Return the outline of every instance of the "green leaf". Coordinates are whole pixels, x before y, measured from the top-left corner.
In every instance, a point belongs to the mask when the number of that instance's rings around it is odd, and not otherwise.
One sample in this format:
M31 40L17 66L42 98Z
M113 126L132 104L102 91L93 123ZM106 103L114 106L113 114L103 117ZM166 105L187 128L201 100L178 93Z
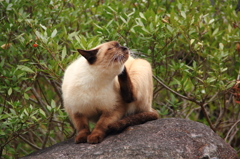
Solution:
M6 59L2 58L0 63L0 67L3 67L5 60Z
M211 83L217 80L215 79L217 78L212 77L208 77L206 81L207 83Z
M172 27L169 25L167 25L167 29L170 30L168 31L172 33L173 31Z
M23 65L18 65L17 68L18 69L31 73L34 73L34 71L28 67Z
M227 71L229 69L227 68L221 68L220 71L223 72Z
M196 61L193 61L193 69L196 70L197 68L197 66Z
M149 34L151 33L144 27L142 27L142 30Z
M45 31L47 29L44 25L40 24L40 25Z
M27 100L29 100L29 97L27 93L24 93L24 98Z
M52 112L50 111L52 111L52 107L48 105L47 106L48 111Z
M211 19L208 24L210 24L214 22L215 20L216 19Z
M144 25L140 18L136 18L136 22L139 26L144 27Z
M4 131L0 131L0 136L5 136L6 134Z
M192 45L195 40L196 39L191 39L190 41L190 45Z
M57 32L57 30L55 28L51 35L52 38L56 36Z
M213 36L217 34L219 30L219 28L216 28L213 33L212 36L213 34Z
M39 109L39 113L44 117L46 117L46 113L41 109Z
M106 27L108 27L113 23L114 19L110 20L107 24ZM103 28L95 24L99 29L103 29ZM121 17L120 16L120 18L121 18ZM124 20L125 20L125 19L124 18Z
M181 11L181 14L184 19L186 19L186 13L183 11Z
M52 108L56 108L56 104L54 100L51 100L51 106Z
M0 116L0 120L5 119L9 117L7 114L1 114Z
M67 53L66 46L63 47L65 48L63 48L61 56L61 57L63 61Z
M143 13L141 11L139 14L141 18L143 18L145 21L146 19Z
M12 8L13 4L11 3L7 6L7 10L12 10Z
M111 6L108 6L108 7L112 12L117 13Z
M28 110L26 109L24 109L24 113L28 116L29 116Z
M222 50L223 50L224 46L222 43L219 43L219 49Z
M15 110L11 108L10 110L11 114L16 115L16 111Z
M9 88L8 93L9 97L12 93L12 88Z
M121 15L120 18L126 25L127 23L127 22Z
M38 31L35 32L38 38L41 38L42 37L40 32Z

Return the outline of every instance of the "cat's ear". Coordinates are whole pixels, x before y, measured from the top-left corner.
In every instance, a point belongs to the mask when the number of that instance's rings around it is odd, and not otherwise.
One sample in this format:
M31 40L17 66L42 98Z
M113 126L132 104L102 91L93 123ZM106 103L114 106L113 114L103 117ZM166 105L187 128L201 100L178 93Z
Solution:
M92 64L96 61L97 57L96 54L97 56L98 49L92 50L85 50L77 49L78 52L91 64Z

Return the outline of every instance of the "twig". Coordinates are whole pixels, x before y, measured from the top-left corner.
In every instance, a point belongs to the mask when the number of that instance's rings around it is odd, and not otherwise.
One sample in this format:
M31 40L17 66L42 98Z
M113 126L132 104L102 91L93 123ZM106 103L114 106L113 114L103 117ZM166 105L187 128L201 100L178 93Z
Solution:
M157 77L153 76L154 79L161 84L161 85L174 94L182 98L193 102L199 105L199 102L189 97L187 97L183 95L182 95L175 91L170 88L166 85L159 79Z
M57 15L58 16L54 16L56 17L51 20L53 21L52 26L55 22L56 24L56 21L60 14L61 14L64 7L67 3L66 4L63 0L63 5L62 5L60 10Z
M201 105L200 103L200 105L205 117L206 117L207 121L208 122L211 129L215 132L216 132L216 131L212 123L211 122L209 117L205 108L205 104L206 105L208 104L203 102Z
M230 146L232 142L236 136L237 132L238 134L239 129L237 127L234 132L230 133L232 134L229 139L228 142L230 144Z
M222 122L222 119L226 111L226 109L228 106L233 97L233 96L231 93L227 103L225 100L226 100L226 96L225 98L226 94L224 94L224 107L222 112L220 112L220 114L215 124L215 129L219 129L218 128Z
M53 79L49 79L48 77L43 74L43 76L50 84L51 82L51 86L52 85L60 100L62 108L63 106L63 102L62 95L60 94L62 94L60 90L59 90L57 85L55 81Z
M19 135L19 139L20 138L30 145L32 147L38 150L41 150L41 148L35 145L23 137L24 136Z
M28 131L30 131L32 135L34 135L42 144L43 141L39 135L35 134L33 130L32 129L28 129Z
M34 103L37 104L39 104L39 102L35 100L30 97L29 96L29 100Z
M55 112L52 112L50 118L49 119L49 123L47 131L42 145L42 148L45 148L47 142L50 132L52 125L53 113Z
M234 123L228 132L225 138L224 137L225 142L233 129L240 121L239 119L238 121Z
M203 111L204 115L205 116L210 127L214 132L216 131L212 124L206 111L205 107L208 103L209 102L217 95L215 94L208 102L202 101L201 102L197 101L194 99L190 97L185 97L187 96L182 95L175 91L170 88L166 85L159 79L157 77L153 76L154 79L158 81L161 85L171 92L178 96L182 98L193 102L200 106Z
M47 104L43 102L41 98L37 92L34 86L32 86L31 92L33 93L38 102L46 113L47 113L48 116L49 114L49 113L45 106L46 104L47 106Z
M217 92L206 102L207 104L213 101L218 94L220 92Z
M39 78L37 78L36 81L37 84L39 89L47 104L50 105L49 101L48 103L47 97L46 97L44 92L40 85L39 80Z
M34 31L35 36L39 38L38 40L40 41L42 45L50 54L55 61L57 61L56 57L53 55L53 53L47 46L37 35L35 30L31 24L30 22L26 21L28 24ZM60 68L60 70L61 68L63 72L64 71L63 67L58 63L57 63Z

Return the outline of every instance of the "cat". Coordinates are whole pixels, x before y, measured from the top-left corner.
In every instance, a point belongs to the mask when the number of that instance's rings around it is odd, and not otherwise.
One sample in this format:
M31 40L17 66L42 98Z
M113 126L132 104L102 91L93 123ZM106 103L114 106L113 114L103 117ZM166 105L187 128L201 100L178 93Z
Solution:
M117 41L109 41L89 50L84 50L78 49L78 51L82 56L68 66L65 72L63 79L62 87L64 106L66 111L78 132L75 138L75 143L100 143L108 133L119 132L129 126L143 123L147 121L158 119L158 112L152 108L153 85L152 76L152 72L150 63L142 59L135 59L131 56L128 48L120 45ZM89 125L89 121L95 122L96 124L92 132L90 132Z

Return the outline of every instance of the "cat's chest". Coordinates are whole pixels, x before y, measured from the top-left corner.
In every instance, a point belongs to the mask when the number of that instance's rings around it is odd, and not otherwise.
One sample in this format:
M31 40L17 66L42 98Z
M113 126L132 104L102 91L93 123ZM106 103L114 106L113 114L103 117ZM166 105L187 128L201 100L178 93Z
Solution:
M88 87L84 86L81 86L79 90L79 94L78 98L85 99L85 102L92 103L103 103L110 102L114 101L117 97L113 87L108 85L106 86L92 86Z
M76 65L79 63L75 63L70 66L67 70L65 74L63 83L62 87L63 91L64 103L65 107L70 108L72 112L79 112L84 114L88 114L91 116L102 110L107 110L111 111L116 105L119 100L119 89L117 77L113 74L111 72L103 74L100 70L89 69L88 67L82 64ZM84 69L75 69L77 68L86 68Z
M74 90L76 91L71 91L72 96L71 94L70 98L72 98L71 101L74 102L74 108L77 111L84 113L88 113L93 114L98 111L101 110L109 110L114 109L114 107L116 104L118 97L116 90L113 84L104 85L98 84L99 85L92 84L82 83L78 85L75 85Z

